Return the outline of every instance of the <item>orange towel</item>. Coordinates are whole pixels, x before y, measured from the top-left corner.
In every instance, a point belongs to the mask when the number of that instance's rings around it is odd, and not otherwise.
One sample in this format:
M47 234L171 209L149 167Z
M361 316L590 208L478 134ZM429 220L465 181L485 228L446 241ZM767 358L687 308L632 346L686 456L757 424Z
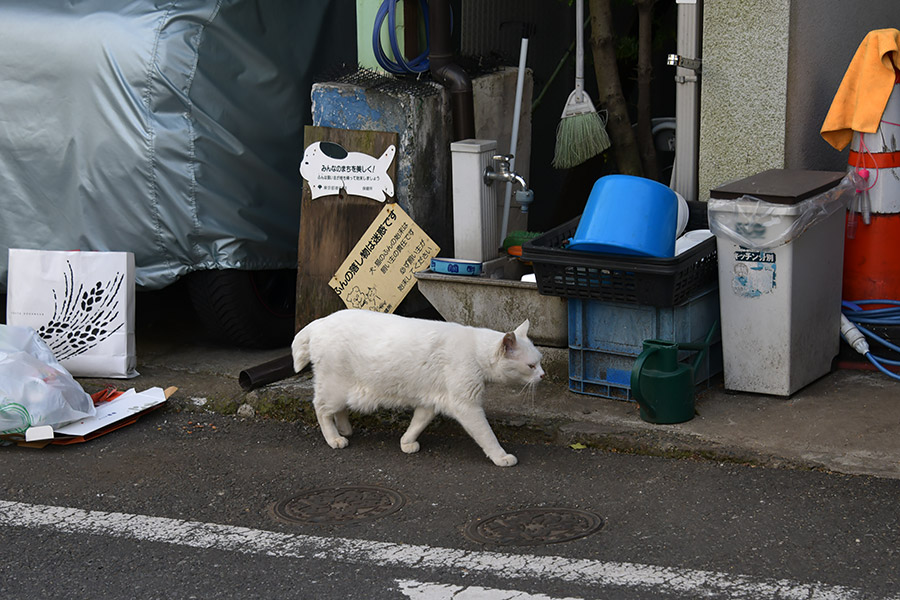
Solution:
M821 136L836 149L841 150L852 140L852 132L874 133L878 128L882 115L895 83L895 68L900 68L900 32L896 29L882 29L869 32L861 43L849 65L821 128Z

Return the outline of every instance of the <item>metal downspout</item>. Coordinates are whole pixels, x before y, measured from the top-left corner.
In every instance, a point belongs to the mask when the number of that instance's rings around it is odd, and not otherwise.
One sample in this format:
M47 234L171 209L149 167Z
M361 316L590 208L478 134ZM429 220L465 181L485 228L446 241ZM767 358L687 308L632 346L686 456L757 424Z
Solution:
M451 113L453 121L453 141L475 138L473 89L470 78L459 65L454 62L451 37L451 17L449 0L433 0L429 3L430 21L429 33L430 41L429 63L432 76L449 91Z
M678 66L676 70L676 121L675 154L672 176L671 187L688 200L701 200L698 187L699 118L700 94L700 83L698 68L690 68L690 60L687 67ZM677 43L678 56L690 59L698 59L701 49L703 0L678 3Z

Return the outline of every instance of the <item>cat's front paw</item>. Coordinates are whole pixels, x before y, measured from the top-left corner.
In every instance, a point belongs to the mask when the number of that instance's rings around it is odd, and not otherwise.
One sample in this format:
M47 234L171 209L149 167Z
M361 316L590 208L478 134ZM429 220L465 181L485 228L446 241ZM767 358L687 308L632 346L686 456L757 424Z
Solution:
M339 449L347 447L349 442L347 438L342 436L339 436L325 440L329 445L331 447L335 449Z
M506 454L492 459L495 465L503 467L508 467L513 466L517 464L517 459L514 455L510 454Z
M420 448L420 444L416 441L409 443L403 443L401 440L401 448L404 453L410 454L418 452Z

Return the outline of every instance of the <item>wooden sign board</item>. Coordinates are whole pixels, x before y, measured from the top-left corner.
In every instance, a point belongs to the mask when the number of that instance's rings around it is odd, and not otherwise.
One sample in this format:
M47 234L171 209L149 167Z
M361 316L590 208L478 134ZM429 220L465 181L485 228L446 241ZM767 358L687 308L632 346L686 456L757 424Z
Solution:
M347 307L392 313L417 282L413 273L427 269L432 257L437 256L440 249L414 221L396 204L389 204L383 208L329 282L331 286Z
M301 204L300 227L298 246L298 271L295 326L297 330L314 320L345 308L344 303L329 284L335 273L385 205L372 199L346 194L323 196L313 200L308 183L304 182ZM390 146L398 147L398 135L393 132L359 131L307 126L304 131L306 147L316 142L333 142L352 152L358 152L381 158ZM387 169L388 174L396 183L396 160Z

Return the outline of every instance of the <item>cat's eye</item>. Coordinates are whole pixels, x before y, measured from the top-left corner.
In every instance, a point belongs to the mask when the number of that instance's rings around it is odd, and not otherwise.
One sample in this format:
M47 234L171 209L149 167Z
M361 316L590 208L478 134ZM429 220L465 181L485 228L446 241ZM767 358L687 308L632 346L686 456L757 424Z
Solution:
M528 367L533 370L536 368L536 364L529 364Z

